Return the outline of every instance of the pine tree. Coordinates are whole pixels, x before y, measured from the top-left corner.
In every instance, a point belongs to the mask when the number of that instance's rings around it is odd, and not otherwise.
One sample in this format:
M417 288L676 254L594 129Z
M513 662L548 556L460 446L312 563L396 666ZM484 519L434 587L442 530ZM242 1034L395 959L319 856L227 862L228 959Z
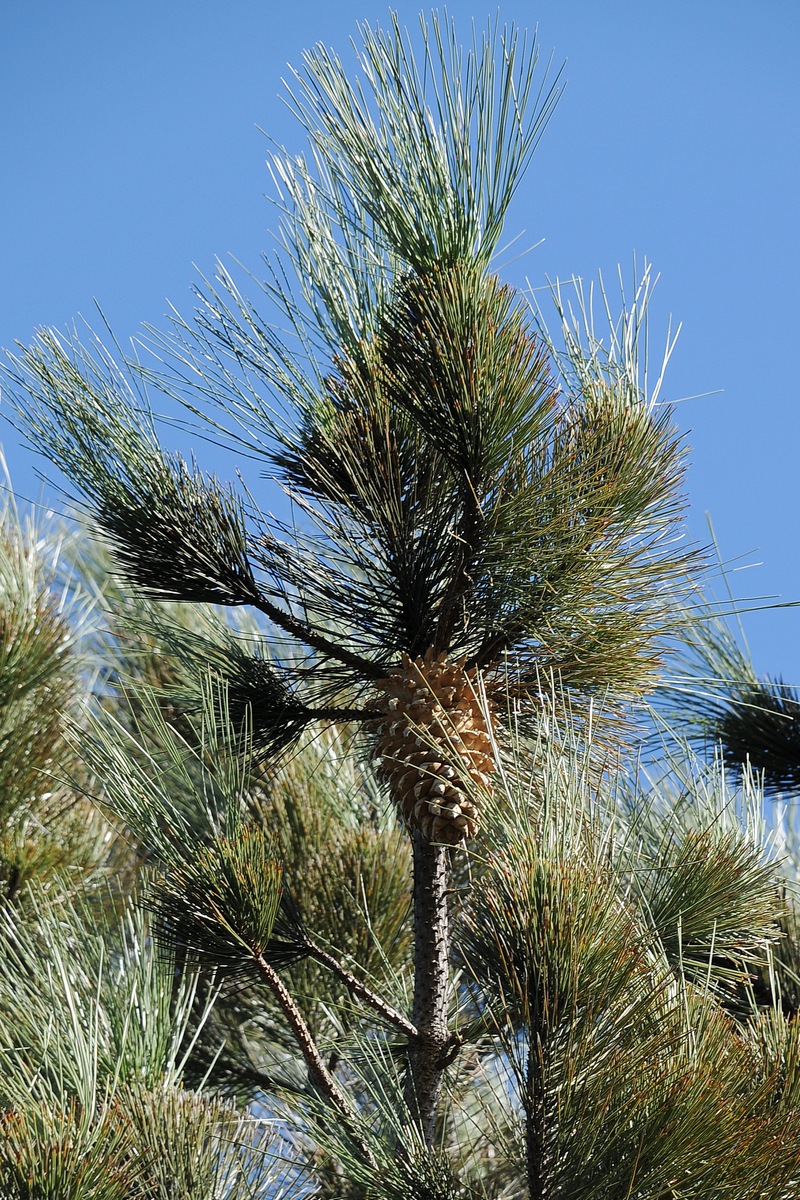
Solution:
M768 858L751 792L738 818L723 778L675 752L657 782L645 783L624 763L633 703L654 687L695 563L679 542L684 449L668 408L642 388L638 361L649 280L602 339L579 290L573 310L557 288L560 342L493 268L507 210L556 99L557 86L538 81L535 48L514 30L492 29L464 55L449 24L423 21L420 55L398 27L361 30L360 83L322 46L307 55L289 98L311 141L307 157L273 156L282 212L280 247L264 285L271 317L263 320L222 266L194 319L155 339L157 373L48 331L12 361L18 410L33 442L80 488L128 594L127 638L139 638L140 655L113 692L122 705L96 704L72 734L83 767L147 867L142 896L159 945L169 947L182 979L214 980L219 993L180 1069L205 1092L260 1101L292 1141L293 1195L389 1197L690 1197L790 1196L797 1183L796 1033L780 1005L778 968L765 995L755 995L754 973L772 962L784 912L778 867ZM225 485L161 446L146 394L155 383L269 466L293 503L291 523L265 516L250 491ZM108 1144L108 1173L133 1174L129 1122L155 1145L158 1127L194 1110L217 1131L226 1118L176 1089L156 1102L155 1076L172 1079L173 1061L162 1057L140 1095L126 1092L131 1118L115 1143L106 1093L64 1089L56 1099ZM240 1166L229 1191L207 1174L204 1195L247 1195L252 1180ZM5 1098L10 1126L34 1120L21 1087ZM7 984L20 974L13 955L2 968ZM251 615L223 620L210 606Z

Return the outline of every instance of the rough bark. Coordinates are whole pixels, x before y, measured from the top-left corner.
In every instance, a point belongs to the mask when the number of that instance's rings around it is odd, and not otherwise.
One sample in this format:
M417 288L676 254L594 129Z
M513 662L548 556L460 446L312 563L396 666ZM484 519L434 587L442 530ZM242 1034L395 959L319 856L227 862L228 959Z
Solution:
M336 958L308 938L307 947L310 956L328 968L345 984L352 995L359 998L375 1010L388 1022L394 1025L411 1038L417 1037L417 1030L412 1023L342 965Z
M436 1138L439 1101L446 1056L450 1042L447 1015L450 988L448 895L449 885L449 851L447 847L432 844L420 830L414 830L414 887L415 979L412 1021L418 1034L409 1043L409 1073L406 1098L412 1112L416 1115L427 1143L433 1145Z
M376 1160L360 1133L348 1100L335 1079L324 1063L307 1025L288 990L276 970L259 954L255 959L264 979L276 998L285 1016L308 1068L309 1075L321 1094L340 1116L351 1135L354 1143L364 1159L372 1167L377 1168Z

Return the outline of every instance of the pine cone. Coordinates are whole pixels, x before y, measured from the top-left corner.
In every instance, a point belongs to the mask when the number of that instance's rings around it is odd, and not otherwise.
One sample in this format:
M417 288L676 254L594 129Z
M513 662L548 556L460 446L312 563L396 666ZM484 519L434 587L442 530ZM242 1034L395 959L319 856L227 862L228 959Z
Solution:
M494 762L486 715L474 688L475 673L466 671L463 660L447 664L444 655L433 656L430 651L422 658L412 659L403 654L402 666L377 684L381 691L376 703L385 715L373 725L376 736L375 756L379 761L381 774L388 780L393 798L408 825L419 828L432 842L456 845L475 834L480 820L474 800L465 794L466 779L488 788Z

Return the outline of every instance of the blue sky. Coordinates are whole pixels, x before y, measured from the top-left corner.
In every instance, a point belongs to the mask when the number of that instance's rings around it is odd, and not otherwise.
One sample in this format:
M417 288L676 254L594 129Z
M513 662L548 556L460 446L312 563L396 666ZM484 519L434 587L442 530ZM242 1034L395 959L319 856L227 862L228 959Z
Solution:
M506 231L522 248L542 243L502 271L513 284L543 287L549 277L615 278L618 263L630 280L633 256L651 261L660 275L651 316L654 347L662 341L670 318L683 327L664 385L692 450L688 484L691 534L706 543L709 511L723 556L738 569L733 577L738 595L800 601L800 556L798 543L800 420L798 397L800 134L800 9L795 0L673 0L668 5L641 0L520 0L502 5L502 17L538 30L542 58L565 64L566 90L510 214ZM144 322L164 326L168 301L188 314L196 269L209 274L216 256L233 256L255 271L276 223L265 160L270 148L259 127L294 153L304 139L280 100L281 80L306 47L320 40L344 52L358 21L385 21L388 7L365 0L271 2L187 0L28 0L0 6L0 346L29 341L37 325L67 326L81 314L95 321L95 299L123 345ZM800 608L748 614L744 623L757 668L800 684ZM39 494L34 459L7 425L0 429L16 488L25 497ZM457 0L447 6L466 38L473 18L483 25L496 6ZM418 4L396 3L402 22L416 27ZM274 506L270 484L249 478L266 509ZM200 440L197 458L210 469L224 469Z

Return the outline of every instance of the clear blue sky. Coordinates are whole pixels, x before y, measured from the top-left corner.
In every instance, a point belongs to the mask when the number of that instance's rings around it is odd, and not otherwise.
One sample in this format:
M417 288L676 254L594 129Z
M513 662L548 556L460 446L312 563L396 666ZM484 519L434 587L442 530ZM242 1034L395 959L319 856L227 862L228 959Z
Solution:
M796 0L539 0L503 4L502 17L538 30L542 54L566 65L567 88L509 218L507 234L524 233L519 246L542 243L504 273L513 283L543 285L547 277L615 275L617 264L647 257L661 275L653 313L656 341L671 317L684 326L667 378L666 396L675 400L716 392L681 404L678 415L692 449L689 489L692 534L707 541L704 513L710 511L724 558L763 565L734 576L739 594L800 600L800 555L798 549L800 414L798 375L800 161L800 6ZM0 346L29 341L37 325L67 326L80 314L93 319L95 297L123 344L145 322L163 326L168 301L188 313L195 268L210 273L215 256L233 255L254 270L276 224L265 161L269 147L258 125L293 152L302 149L302 136L278 98L287 63L299 63L302 49L320 40L344 51L358 20L385 21L388 8L370 1L264 0L8 0L0 8L0 263ZM746 629L757 668L800 684L800 608L747 616ZM0 431L17 489L26 496L39 493L31 455L6 425ZM482 25L495 6L457 0L447 8L467 37L473 17ZM397 3L402 22L416 25L418 4ZM198 459L213 470L218 464L198 441ZM264 483L264 508L273 506Z

